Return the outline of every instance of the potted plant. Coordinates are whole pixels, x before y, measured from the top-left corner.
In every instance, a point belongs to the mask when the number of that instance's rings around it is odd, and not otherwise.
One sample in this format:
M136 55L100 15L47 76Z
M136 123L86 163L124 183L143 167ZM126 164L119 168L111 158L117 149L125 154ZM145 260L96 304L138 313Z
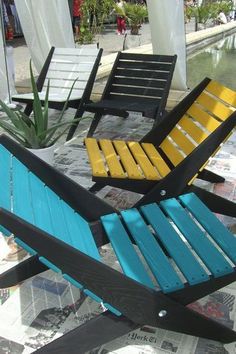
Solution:
M68 102L72 90L75 83L75 81L71 88L66 102L61 112L60 113L56 124L49 125L48 97L49 97L50 82L48 82L44 104L41 103L35 80L33 74L32 66L30 61L30 73L33 96L34 96L33 105L33 114L29 118L23 111L10 109L4 102L0 100L1 111L5 113L10 122L3 119L0 120L0 127L4 129L8 134L25 147L31 149L37 156L39 151L43 152L44 155L46 151L53 156L54 146L58 140L75 121L74 119L70 121L64 122L62 121ZM64 129L60 129L58 128L64 127Z
M141 4L135 3L125 3L124 8L127 20L130 27L130 34L134 35L138 35L141 27L145 20L148 16L148 11L146 6Z
M105 19L109 16L114 6L114 0L84 0L82 4L81 10L83 15L81 19L80 30L80 34L78 42L80 44L88 44L97 42L97 36L101 33Z

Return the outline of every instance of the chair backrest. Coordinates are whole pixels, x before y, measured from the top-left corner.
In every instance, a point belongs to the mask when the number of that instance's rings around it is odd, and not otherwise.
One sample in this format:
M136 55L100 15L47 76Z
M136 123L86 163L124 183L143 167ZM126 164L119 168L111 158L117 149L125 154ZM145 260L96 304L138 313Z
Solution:
M211 80L194 102L187 110L179 120L178 122L158 146L175 167L189 155L203 142L213 133L219 128L220 129L222 124L230 118L236 109L236 92L226 87L215 81ZM220 147L218 144L215 148L215 154ZM233 132L229 130L229 135ZM207 158L210 158L212 155Z
M103 98L121 99L134 99L141 100L146 103L155 101L158 107L161 103L161 107L165 107L177 58L176 54L172 56L162 55L130 53L119 52L116 59L106 86L104 91Z
M99 49L92 46L93 47L69 48L55 48L50 63L43 86L43 90L46 90L49 79L50 81L50 93L64 94L68 94L75 80L77 80L75 84L72 92L72 96L76 96L81 97L83 93L98 55Z

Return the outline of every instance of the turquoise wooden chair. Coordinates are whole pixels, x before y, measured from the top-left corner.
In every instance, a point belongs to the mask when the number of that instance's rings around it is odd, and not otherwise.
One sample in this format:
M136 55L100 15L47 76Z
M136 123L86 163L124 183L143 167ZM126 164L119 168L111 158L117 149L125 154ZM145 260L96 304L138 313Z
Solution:
M96 301L103 303L106 309L103 313L71 331L36 351L39 353L84 353L144 325L148 325L228 343L236 340L236 333L223 325L192 310L187 305L235 281L236 239L204 204L192 193L131 209L120 212L86 190L5 136L0 136L0 223L2 227L15 235L15 240L30 253L31 257L4 273L0 277L0 287L9 287L49 268L61 274L66 279ZM121 268L122 272L113 269L102 262L99 247L110 242ZM146 262L145 268L137 250L138 248Z

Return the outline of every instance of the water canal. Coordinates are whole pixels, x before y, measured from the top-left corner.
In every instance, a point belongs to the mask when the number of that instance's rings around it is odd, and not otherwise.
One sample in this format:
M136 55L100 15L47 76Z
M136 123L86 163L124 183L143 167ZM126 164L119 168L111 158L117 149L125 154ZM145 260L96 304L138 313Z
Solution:
M224 85L236 90L236 34L227 37L204 49L200 52L189 58L187 62L187 81L188 87L192 89L194 87L206 76L216 80L220 82Z

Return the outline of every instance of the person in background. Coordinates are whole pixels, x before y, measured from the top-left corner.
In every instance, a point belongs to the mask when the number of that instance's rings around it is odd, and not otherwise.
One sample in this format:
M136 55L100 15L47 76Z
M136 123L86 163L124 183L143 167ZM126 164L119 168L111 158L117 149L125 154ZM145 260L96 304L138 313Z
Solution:
M222 10L218 13L217 20L218 24L225 24L227 23L227 19L226 16Z
M126 20L125 11L124 7L125 1L121 0L118 0L116 4L117 8L120 11L117 11L117 33L118 35L125 34L126 32Z
M82 1L84 0L73 0L73 21L72 21L74 33L75 35L75 40L78 40L80 32L80 27L81 15L82 15L81 11Z

